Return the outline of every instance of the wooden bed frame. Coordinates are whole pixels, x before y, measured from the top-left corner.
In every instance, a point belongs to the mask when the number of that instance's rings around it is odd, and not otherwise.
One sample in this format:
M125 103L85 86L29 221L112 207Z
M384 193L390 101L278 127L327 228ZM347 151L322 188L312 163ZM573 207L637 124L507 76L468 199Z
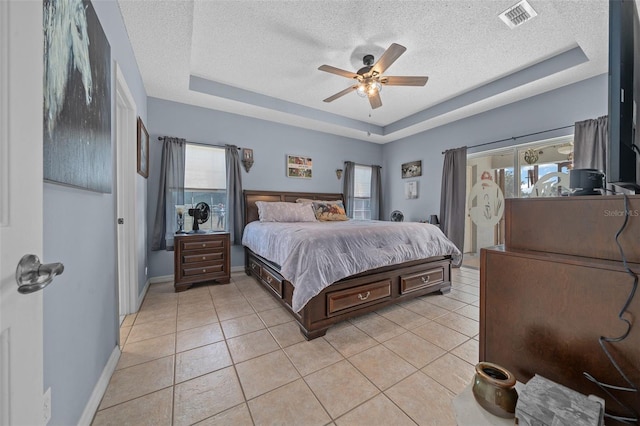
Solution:
M309 340L325 335L328 328L335 323L379 309L385 306L435 292L448 293L451 288L451 256L438 256L379 268L345 278L330 285L319 294L310 300L300 312L294 312L291 307L294 286L281 277L278 266L254 253L245 246L245 270L247 275L252 276L268 290L292 315L296 319L305 338ZM258 191L246 190L244 194L245 209L244 214L246 224L259 219L256 201L280 202L294 202L299 198L322 200L343 200L342 194Z

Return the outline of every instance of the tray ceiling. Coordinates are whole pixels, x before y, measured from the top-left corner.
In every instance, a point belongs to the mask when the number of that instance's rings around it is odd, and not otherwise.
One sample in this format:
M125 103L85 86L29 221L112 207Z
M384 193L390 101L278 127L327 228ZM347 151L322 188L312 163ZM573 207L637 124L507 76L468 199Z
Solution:
M118 0L148 96L234 113L378 143L385 143L607 72L608 48L608 0L561 1L557 0L529 0L538 16L512 30L499 19L500 13L518 2L513 0L470 1L458 0L424 1L157 1ZM353 84L349 79L316 70L324 63L353 72L360 68L364 54L372 54L377 58L392 43L402 44L408 50L383 74L388 75L427 75L430 79L425 87L383 87L381 94L383 106L373 111L367 100L351 93L331 103L321 100Z

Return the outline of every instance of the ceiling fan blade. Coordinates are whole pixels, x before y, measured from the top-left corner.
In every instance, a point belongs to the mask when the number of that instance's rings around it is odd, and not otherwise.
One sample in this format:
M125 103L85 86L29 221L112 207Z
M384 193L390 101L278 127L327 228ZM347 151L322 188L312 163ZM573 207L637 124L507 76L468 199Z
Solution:
M348 88L329 97L323 100L325 102L331 102L351 92L357 88L357 84L353 86L349 87Z
M391 86L425 86L429 78L425 76L385 76L379 80L383 84Z
M375 94L368 97L371 105L372 109L375 109L382 106L382 103L379 92L375 92Z
M359 77L356 73L340 69L332 66L327 65L323 65L318 68L318 70L319 70L349 78L357 79Z
M373 66L371 70L372 73L376 71L379 76L381 74L391 65L406 51L406 47L395 43L392 43L390 47L387 49Z

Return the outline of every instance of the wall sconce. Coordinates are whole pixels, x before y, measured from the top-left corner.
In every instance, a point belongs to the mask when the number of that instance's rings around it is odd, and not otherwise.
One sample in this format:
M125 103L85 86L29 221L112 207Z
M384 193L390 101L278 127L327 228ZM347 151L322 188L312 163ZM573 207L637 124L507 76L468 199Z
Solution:
M336 175L338 180L340 180L342 176L343 170L344 169L336 169Z
M244 148L243 147L242 152L243 157L242 162L247 173L248 173L250 169L254 163L253 154L253 149Z

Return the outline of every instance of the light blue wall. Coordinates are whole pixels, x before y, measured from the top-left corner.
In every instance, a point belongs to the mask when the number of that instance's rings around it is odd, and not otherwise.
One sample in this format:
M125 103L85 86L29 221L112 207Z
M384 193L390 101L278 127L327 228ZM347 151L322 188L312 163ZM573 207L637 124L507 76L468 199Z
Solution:
M149 240L152 231L157 202L161 156L161 143L156 138L164 135L184 138L188 141L203 143L232 144L253 149L255 162L249 173L243 172L243 189L315 192L342 192L342 181L336 178L335 170L343 167L343 163L348 160L366 164L382 164L382 146L362 141L236 115L153 98L148 99L148 129L151 136L150 157L150 169L148 188L148 208ZM285 158L287 154L306 156L313 158L313 178L308 180L285 177ZM149 252L149 277L173 275L173 252ZM244 265L244 255L241 246L234 246L231 255L232 268Z
M552 129L569 125L575 122L606 115L608 110L608 77L604 74L549 92L517 102L383 145L383 168L384 172L383 183L385 217L389 217L390 211L401 210L405 216L405 220L425 220L431 214L439 214L440 206L440 195L443 159L442 152L448 149L479 144ZM573 128L551 132L490 145L469 150L469 153L573 134ZM414 179L401 179L401 163L422 159L422 176ZM419 199L406 200L404 196L404 183L413 180L418 180Z
M44 389L52 388L52 417L49 425L66 425L77 424L110 356L117 344L118 334L118 303L117 298L115 177L114 193L102 194L48 183L44 183L44 235L43 262L63 262L66 270L44 292ZM146 120L146 95L117 3L111 0L94 2L94 7L111 46L111 59L119 63L138 108L138 114ZM146 182L140 177L136 183L139 201L144 207L146 199ZM142 241L138 248L142 275L138 278L144 282L144 266L146 254L146 242ZM112 93L115 93L115 68L112 66ZM115 116L115 103L112 96L112 123ZM112 143L115 148L115 128L112 124Z

